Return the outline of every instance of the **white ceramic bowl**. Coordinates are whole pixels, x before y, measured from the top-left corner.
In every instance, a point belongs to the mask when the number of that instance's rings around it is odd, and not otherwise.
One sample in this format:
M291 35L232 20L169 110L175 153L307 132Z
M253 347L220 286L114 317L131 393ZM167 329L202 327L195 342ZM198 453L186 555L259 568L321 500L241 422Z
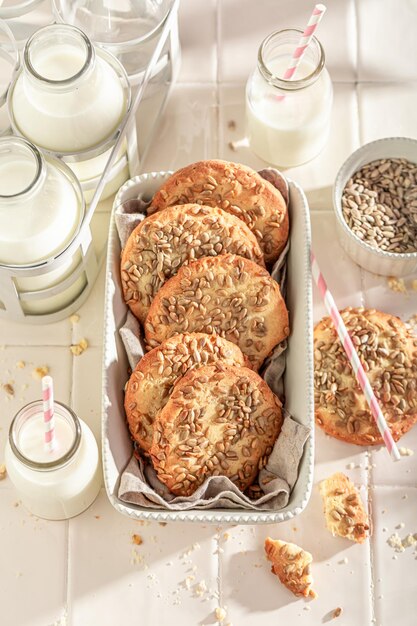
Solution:
M374 248L360 239L351 231L346 222L342 212L341 198L347 181L364 165L372 161L385 158L404 158L417 164L417 140L400 137L394 137L377 140L366 144L357 150L347 159L338 172L333 189L333 204L337 220L337 228L340 241L342 246L349 256L360 266L373 273L388 276L401 276L413 273L417 270L417 252L409 253L393 253Z

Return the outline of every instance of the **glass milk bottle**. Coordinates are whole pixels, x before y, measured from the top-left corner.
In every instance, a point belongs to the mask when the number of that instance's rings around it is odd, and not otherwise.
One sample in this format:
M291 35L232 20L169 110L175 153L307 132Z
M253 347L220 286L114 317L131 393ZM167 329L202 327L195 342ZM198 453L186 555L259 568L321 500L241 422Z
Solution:
M50 520L61 520L76 516L87 508L96 498L101 486L101 473L97 443L90 428L67 407L59 402L54 403L55 436L56 443L52 451L47 449L44 440L44 423L42 401L35 401L22 408L14 418L10 427L8 442L6 446L5 458L8 475L18 492L23 504L35 515Z
M36 276L36 265L56 259L74 240L80 228L84 215L85 207L80 186L73 172L61 161L50 156L42 154L36 147L21 137L0 137L0 270L15 270L14 286L17 294L45 289L58 284L71 274L80 260L75 257L70 257L51 272ZM28 300L24 305L26 313L37 314L55 311L72 302L84 288L84 279L80 277L60 293L50 298L41 300ZM18 277L19 269L33 268L33 276ZM0 271L0 301L2 298L2 275Z
M297 166L311 160L320 153L327 141L330 127L333 92L331 80L326 68L324 51L319 41L314 36L305 52L292 80L282 78L291 61L293 53L298 44L302 31L294 28L271 33L262 43L258 52L258 64L248 80L246 90L246 129L251 148L259 157L272 164L283 167Z
M64 24L54 24L37 30L28 41L24 50L22 67L9 92L9 110L13 128L17 134L22 135L43 149L63 158L76 174L83 188L91 189L91 182L101 175L120 126L130 105L130 87L126 73L122 66L110 53L94 46L86 35L78 28ZM126 156L123 151L114 167L120 175L120 160L123 159L127 168ZM109 195L104 192L102 199Z

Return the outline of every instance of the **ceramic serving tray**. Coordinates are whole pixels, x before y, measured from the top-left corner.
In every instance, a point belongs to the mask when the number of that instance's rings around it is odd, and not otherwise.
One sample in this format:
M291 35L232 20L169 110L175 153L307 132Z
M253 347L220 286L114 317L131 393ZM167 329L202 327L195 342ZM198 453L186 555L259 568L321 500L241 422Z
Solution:
M150 199L172 172L158 172L137 176L123 185L115 199L110 226L106 272L105 323L103 352L102 395L102 421L103 469L106 490L111 503L118 511L135 519L166 521L191 521L205 523L227 523L238 524L273 523L285 521L298 515L306 507L312 487L314 456L313 355L312 294L310 267L310 246L311 242L309 210L304 193L296 183L289 181L290 204L290 248L287 258L288 281L286 301L290 316L291 333L288 346L284 379L285 393L285 407L296 420L311 428L311 434L306 443L299 469L299 474L286 508L275 511L256 511L220 509L180 511L154 510L123 502L118 498L119 478L132 455L132 442L127 428L123 404L125 383L127 379L128 361L119 331L125 320L127 310L122 294L119 270L121 246L115 224L114 211L121 204L140 195L144 199Z

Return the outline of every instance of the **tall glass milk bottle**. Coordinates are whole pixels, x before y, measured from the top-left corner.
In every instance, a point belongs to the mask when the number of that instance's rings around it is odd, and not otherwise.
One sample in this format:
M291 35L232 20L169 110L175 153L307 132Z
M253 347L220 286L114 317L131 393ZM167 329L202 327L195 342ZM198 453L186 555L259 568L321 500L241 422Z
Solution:
M117 132L130 105L130 87L124 67L108 52L94 46L87 36L78 28L64 24L54 24L37 30L28 41L24 50L22 67L10 89L9 96L9 111L14 131L43 149L63 158L76 174L81 183L84 192L91 190L93 181L97 183L106 163L111 149L117 136ZM120 159L127 165L126 154L120 154L112 175L121 174ZM119 177L118 185L125 181Z
M271 164L283 167L297 166L309 161L319 154L325 145L329 135L333 95L332 82L325 66L325 55L320 43L314 36L305 52L295 74L295 79L291 80L282 78L290 63L293 53L298 44L302 31L295 29L288 29L272 33L264 40L259 48L257 66L248 79L246 90L246 129L251 148L258 156Z
M26 314L36 315L54 312L72 303L85 287L85 279L81 275L75 280L69 279L80 262L78 251L64 259L62 254L75 240L81 227L85 212L85 206L80 185L71 169L59 160L41 152L37 147L20 137L0 137L0 304L3 298L4 279L1 270L14 272L14 291ZM23 296L29 292L38 292L64 284L53 297L26 300ZM50 264L59 257L62 261L51 271L38 275L37 269L40 265ZM21 276L19 270L30 270L29 275Z

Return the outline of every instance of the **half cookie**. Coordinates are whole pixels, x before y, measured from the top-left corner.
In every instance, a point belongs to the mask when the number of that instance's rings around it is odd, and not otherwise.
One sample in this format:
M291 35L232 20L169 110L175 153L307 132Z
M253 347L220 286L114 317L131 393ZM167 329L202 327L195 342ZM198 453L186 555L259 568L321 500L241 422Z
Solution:
M263 255L255 236L241 220L220 209L193 204L172 207L145 219L133 230L122 253L121 262L121 276L124 299L136 317L144 324L145 319L152 301L158 291L169 278L177 273L178 269L189 261L206 256L215 256L226 253L233 253L250 259L264 267Z
M285 246L288 238L289 224L287 206L279 190L249 167L240 164L219 160L208 160L194 163L176 172L169 178L155 195L149 209L149 213L162 210L169 206L193 202L221 208L244 221L256 236L264 253L266 263L273 263Z
M255 480L259 470L265 465L280 431L282 422L282 408L280 402L262 378L248 368L225 365L220 361L190 372L176 384L170 398L155 421L153 442L150 452L154 466L160 480L176 495L189 496L210 476L225 475L243 491Z
M341 314L377 398L394 439L397 440L412 427L417 420L417 339L411 335L404 323L397 317L373 309L355 308L346 308ZM330 318L326 317L321 320L314 329L315 379L315 414L317 424L330 435L348 442L361 445L378 445L384 443L340 341Z
M147 452L151 446L153 434L153 425L157 414L165 405L168 400L176 382L190 370L212 363L219 359L228 364L246 365L246 361L240 349L234 344L218 336L201 333L177 334L166 341L159 347L152 350L140 359L128 382L125 395L125 407L127 419L132 436L139 444L143 450Z
M267 271L252 261L233 255L222 255L214 258L205 257L184 267L160 289L151 306L145 325L146 341L151 347L155 347L174 334L182 332L204 332L210 334L218 334L239 346L242 351L248 358L253 368L258 369L271 350L289 334L288 312L277 282L271 277Z

